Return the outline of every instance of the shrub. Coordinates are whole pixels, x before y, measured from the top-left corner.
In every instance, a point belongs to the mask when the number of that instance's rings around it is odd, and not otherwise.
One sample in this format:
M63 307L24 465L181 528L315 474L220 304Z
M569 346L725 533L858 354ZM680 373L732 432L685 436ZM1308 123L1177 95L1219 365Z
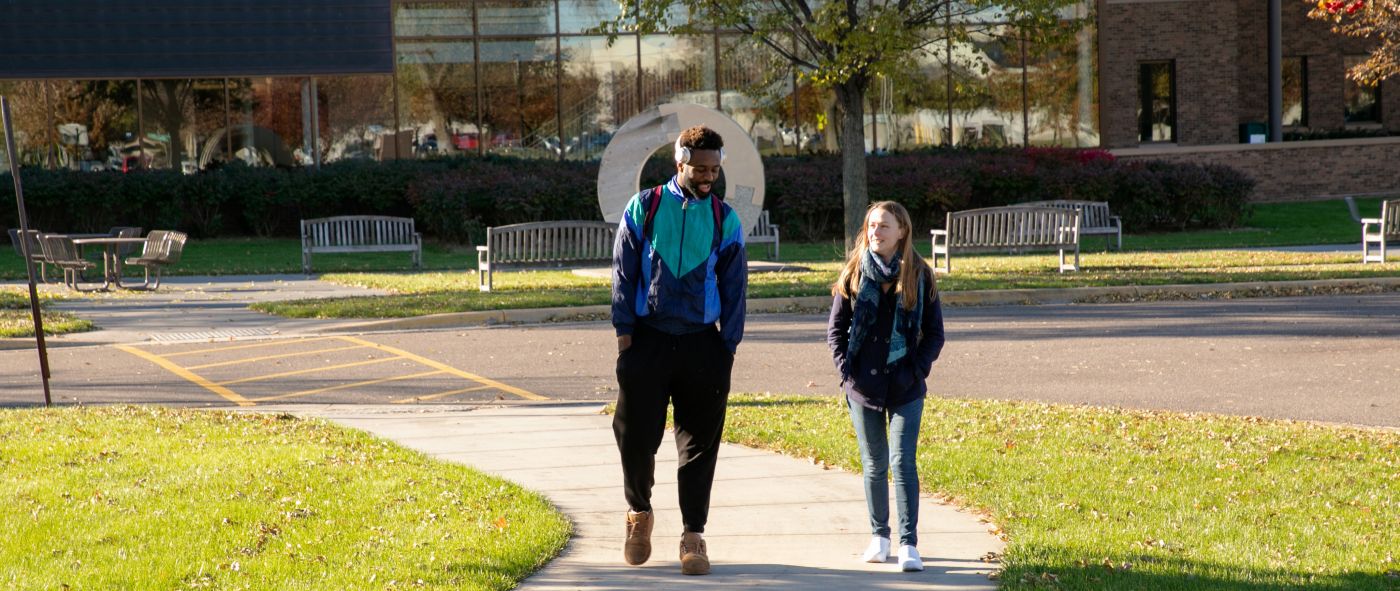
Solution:
M313 169L252 168L236 164L191 175L162 171L88 173L23 169L32 227L73 232L104 231L115 225L182 229L198 237L226 235L297 236L297 220L335 215L374 214L414 217L426 235L447 242L479 243L487 226L553 219L601 219L595 192L599 163L490 157L450 158L389 162L341 161ZM1105 150L1033 149L932 149L868 158L869 199L902 201L914 217L918 234L942 225L946 212L1049 199L1107 200L1131 230L1232 227L1245 218L1253 180L1230 168L1134 161L1120 162ZM840 157L829 155L766 158L766 206L787 235L801 241L842 236L843 204ZM667 151L662 150L643 167L643 186L665 181L675 172ZM17 225L13 208L0 208L0 220L12 227ZM14 199L11 184L0 187L0 198Z

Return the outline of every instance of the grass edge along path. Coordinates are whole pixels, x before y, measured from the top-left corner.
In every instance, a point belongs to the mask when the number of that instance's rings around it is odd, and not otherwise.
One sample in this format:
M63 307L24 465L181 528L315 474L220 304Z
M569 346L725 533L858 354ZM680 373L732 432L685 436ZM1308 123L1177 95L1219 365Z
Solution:
M1364 266L1348 254L1239 251L1187 251L1168 253L1106 253L1086 255L1081 272L1058 274L1050 264L1055 255L1038 254L1009 256L979 255L960 257L953 274L939 276L940 289L950 294L963 291L1089 287L1149 287L1233 283L1400 277L1400 261ZM519 271L498 273L495 292L478 292L474 272L406 274L367 273L323 275L322 280L340 284L389 290L391 295L261 302L249 306L255 310L291 318L401 318L441 313L599 305L610 302L608 278L578 276L566 271ZM826 295L838 273L839 263L804 263L810 270L750 274L749 295L751 299ZM1270 295L1263 290L1238 292L1234 297Z
M287 415L181 410L128 406L0 411L0 488L6 491L0 522L7 539L0 547L0 587L12 589L119 589L228 588L252 589L510 589L561 551L569 536L571 524L541 496L461 465L440 461L355 430Z
M926 406L918 456L924 493L984 512L1009 543L998 578L1003 589L1196 589L1254 591L1269 589L1400 590L1400 491L1400 433L1293 421L1048 404L930 397ZM802 457L860 473L856 442L841 398L759 395L732 396L724 435L727 441Z
M33 337L35 333L33 320L27 289L0 287L0 338L12 338ZM64 299L64 296L46 292L39 292L42 319L46 335L50 336L89 331L95 328L91 321L79 318L67 313L47 310L48 304L56 300Z

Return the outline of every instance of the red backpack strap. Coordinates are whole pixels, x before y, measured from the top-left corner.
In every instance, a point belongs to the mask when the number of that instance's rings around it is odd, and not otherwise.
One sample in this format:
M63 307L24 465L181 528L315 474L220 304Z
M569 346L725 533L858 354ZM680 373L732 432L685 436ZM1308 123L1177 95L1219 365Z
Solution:
M643 231L643 239L649 239L652 233L653 221L658 210L662 195L663 186L657 185L651 191L651 200L647 208L647 212L644 220Z
M714 227L712 245L712 252L717 252L719 249L724 237L723 232L723 227L724 215L721 200L717 195L711 194L710 199L714 217Z

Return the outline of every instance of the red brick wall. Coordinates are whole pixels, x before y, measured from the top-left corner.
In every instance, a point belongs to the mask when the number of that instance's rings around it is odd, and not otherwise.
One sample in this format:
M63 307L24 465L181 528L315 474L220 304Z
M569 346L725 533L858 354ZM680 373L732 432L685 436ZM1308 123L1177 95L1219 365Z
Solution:
M1264 0L1098 0L1102 145L1109 148L1137 147L1138 63L1151 60L1176 60L1178 146L1193 146L1238 143L1238 123L1268 120L1268 10ZM1347 38L1332 32L1328 23L1310 20L1306 16L1311 4L1300 0L1283 0L1283 55L1308 57L1308 121L1310 130L1343 128L1344 55L1364 55L1376 41ZM1382 87L1382 120L1387 128L1400 132L1400 79Z
M1228 165L1251 176L1257 184L1251 200L1261 202L1313 200L1348 195L1383 194L1400 194L1400 167L1392 164L1400 161L1400 137L1389 137L1247 145L1238 144L1202 147L1148 147L1112 150L1121 160L1150 159L1181 163Z
M1138 145L1137 121L1139 64L1144 61L1175 60L1176 75L1177 139L1180 145L1201 145L1236 142L1238 137L1237 8L1235 3L1210 0L1099 0L1100 62L1100 118L1103 146L1112 148Z
M1345 83L1343 57L1347 55L1364 55L1376 44L1372 40L1346 37L1333 32L1329 23L1306 18L1312 4L1296 0L1283 0L1283 53L1284 57L1305 56L1308 63L1308 123L1310 129L1337 129L1344 126L1343 112ZM1239 122L1268 120L1268 65L1267 58L1268 36L1267 3L1256 0L1238 0L1239 40L1238 86ZM1400 84L1392 83L1390 92L1382 90L1382 121L1391 130L1400 130Z

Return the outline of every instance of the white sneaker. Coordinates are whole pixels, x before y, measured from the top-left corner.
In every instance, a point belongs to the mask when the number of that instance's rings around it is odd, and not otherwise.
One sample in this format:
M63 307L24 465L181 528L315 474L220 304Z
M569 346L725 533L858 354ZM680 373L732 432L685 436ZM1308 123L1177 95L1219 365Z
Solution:
M862 561L869 563L885 563L888 557L891 543L889 538L878 536L873 536L869 545L862 555Z
M923 570L923 564L920 556L916 548L911 545L901 545L898 550L898 562L903 572L917 572Z

